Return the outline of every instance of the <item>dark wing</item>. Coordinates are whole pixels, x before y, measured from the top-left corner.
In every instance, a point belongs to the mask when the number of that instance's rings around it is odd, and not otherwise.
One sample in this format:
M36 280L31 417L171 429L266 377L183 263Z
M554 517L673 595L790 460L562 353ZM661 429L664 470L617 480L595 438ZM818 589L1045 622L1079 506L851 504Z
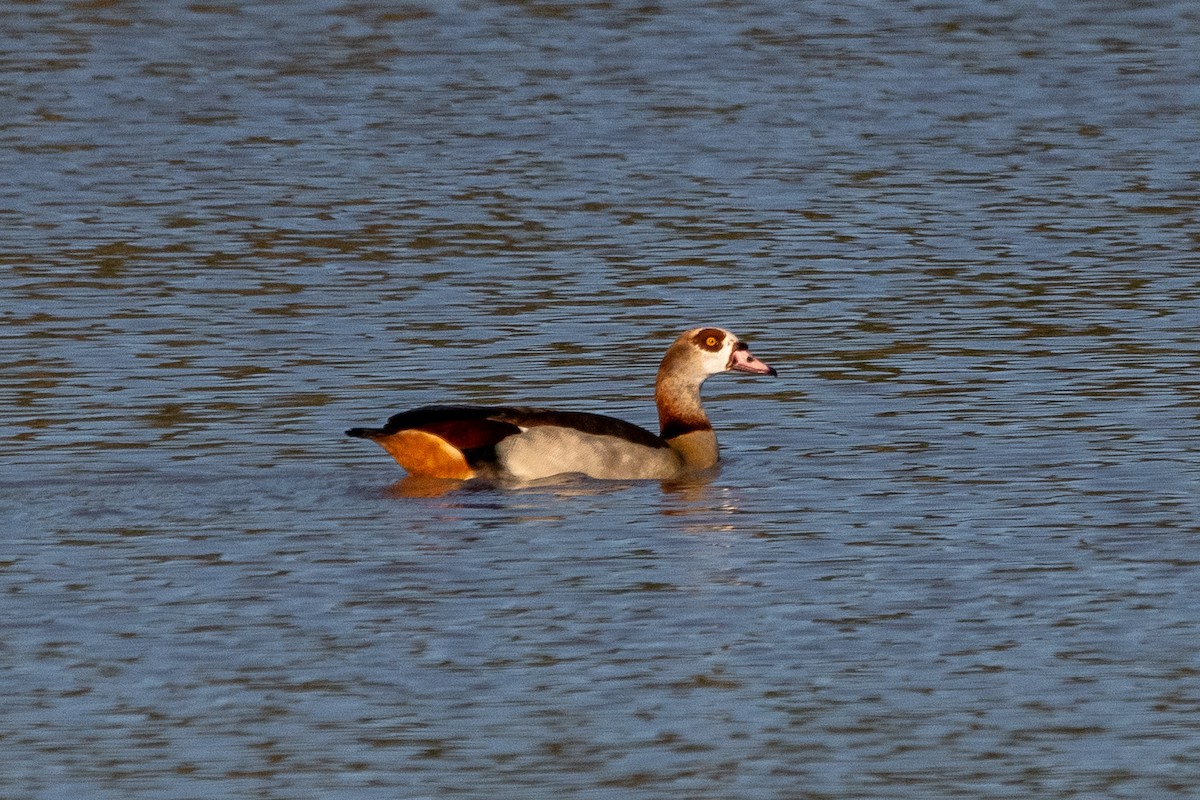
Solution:
M575 429L592 435L611 436L652 448L669 447L660 437L638 426L613 417L591 413L558 411L542 408L486 406L427 406L391 416L382 429L355 428L347 431L347 435L363 438L378 438L404 430L421 430L438 436L466 454L469 461L489 458L500 441L528 427L553 426Z
M616 437L634 443L653 448L664 448L669 447L663 439L641 427L613 417L585 412L570 412L536 408L513 407L509 408L493 408L490 419L515 424L522 428L541 426L553 426L574 429L591 435Z

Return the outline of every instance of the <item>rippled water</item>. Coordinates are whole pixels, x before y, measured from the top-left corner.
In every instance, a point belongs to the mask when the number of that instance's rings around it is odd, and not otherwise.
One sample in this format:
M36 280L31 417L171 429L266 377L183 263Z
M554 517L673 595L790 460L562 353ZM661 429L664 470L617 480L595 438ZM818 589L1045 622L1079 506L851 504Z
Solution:
M90 2L5 4L0 152L2 461L0 796L16 798L373 797L1002 798L1191 797L1200 778L1200 439L1199 14L1189 2L1121 3L324 3L287 4ZM413 485L381 451L340 432L429 401L528 402L609 413L652 426L651 380L667 342L700 323L730 326L782 373L776 380L718 376L705 389L726 457L718 476L679 485L572 482L513 491Z

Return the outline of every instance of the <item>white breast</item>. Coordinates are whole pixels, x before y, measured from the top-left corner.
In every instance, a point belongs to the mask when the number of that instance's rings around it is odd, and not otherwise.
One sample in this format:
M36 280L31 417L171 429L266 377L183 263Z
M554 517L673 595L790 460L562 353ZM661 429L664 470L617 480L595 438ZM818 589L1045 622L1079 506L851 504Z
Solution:
M681 472L681 458L668 447L653 448L613 436L589 434L570 428L547 425L534 427L505 439L496 446L497 461L506 474L518 480L534 480L567 473L578 473L601 479L667 479Z

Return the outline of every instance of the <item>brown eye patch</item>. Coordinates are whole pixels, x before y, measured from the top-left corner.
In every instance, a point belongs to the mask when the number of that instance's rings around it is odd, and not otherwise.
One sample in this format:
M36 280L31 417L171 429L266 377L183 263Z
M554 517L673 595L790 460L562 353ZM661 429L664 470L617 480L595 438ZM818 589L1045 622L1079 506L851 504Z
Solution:
M725 333L718 329L704 329L697 332L693 338L694 343L702 349L712 352L716 352L720 350L723 344L725 337Z

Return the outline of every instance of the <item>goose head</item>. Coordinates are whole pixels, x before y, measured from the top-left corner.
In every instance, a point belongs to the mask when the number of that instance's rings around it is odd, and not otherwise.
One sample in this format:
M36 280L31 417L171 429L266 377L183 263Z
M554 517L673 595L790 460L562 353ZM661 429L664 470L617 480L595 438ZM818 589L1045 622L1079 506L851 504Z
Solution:
M671 376L679 378L697 386L710 376L729 371L736 371L754 374L776 376L777 371L752 355L747 344L730 332L719 328L706 327L692 329L680 335L668 350L660 368L660 378Z

